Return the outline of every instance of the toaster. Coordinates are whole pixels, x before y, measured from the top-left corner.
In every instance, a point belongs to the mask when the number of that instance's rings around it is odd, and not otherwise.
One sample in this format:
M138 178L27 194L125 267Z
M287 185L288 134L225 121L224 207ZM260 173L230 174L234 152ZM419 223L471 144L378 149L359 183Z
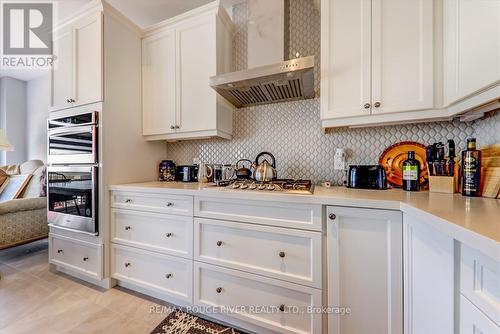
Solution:
M380 165L350 165L348 170L347 185L348 188L366 189L373 189L378 190L387 189L387 181L385 169Z

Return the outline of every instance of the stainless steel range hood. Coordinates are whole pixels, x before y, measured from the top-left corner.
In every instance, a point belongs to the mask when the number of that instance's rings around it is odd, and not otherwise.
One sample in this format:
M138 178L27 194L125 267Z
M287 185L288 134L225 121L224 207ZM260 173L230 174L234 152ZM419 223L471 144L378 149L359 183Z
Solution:
M248 20L247 53L247 61L250 69L218 75L210 78L210 86L237 108L273 103L313 98L315 94L314 89L314 56L305 57L288 60L283 60L284 56L289 54L288 45L288 0L248 0L247 3L249 15Z
M210 78L210 86L213 88L221 95L238 108L256 105L312 98L314 97L314 57L310 56L281 62L275 64L262 66L246 70L215 76Z

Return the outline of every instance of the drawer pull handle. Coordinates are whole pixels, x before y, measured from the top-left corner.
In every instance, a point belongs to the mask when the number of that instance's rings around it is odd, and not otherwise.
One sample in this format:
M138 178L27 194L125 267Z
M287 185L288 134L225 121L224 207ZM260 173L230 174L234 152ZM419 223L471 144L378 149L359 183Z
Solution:
M337 218L335 214L334 213L330 213L329 215L329 219L331 220L335 220Z
M131 230L131 226L127 226L126 225L125 230Z
M221 247L219 246L222 246L223 242L221 241L217 241L216 245L217 243L217 246Z
M131 265L131 263L128 262L123 265L126 267L132 266Z
M132 200L131 199L127 199L126 198L125 203L132 203Z
M173 236L173 233L166 233L166 237L169 238Z
M167 202L166 205L168 207L170 207L174 205L172 202Z
M88 257L84 257L83 260L85 263L89 258Z
M280 253L279 251L279 256L282 258L286 257L285 256L285 252L281 251Z
M170 273L165 275L166 279L170 279L173 275Z
M222 287L218 287L216 290L216 292L220 294L222 291L223 290Z
M57 253L61 253L64 251L62 249L58 249L57 252Z
M279 306L279 310L282 312L286 311L285 310L285 306L286 305L282 304Z

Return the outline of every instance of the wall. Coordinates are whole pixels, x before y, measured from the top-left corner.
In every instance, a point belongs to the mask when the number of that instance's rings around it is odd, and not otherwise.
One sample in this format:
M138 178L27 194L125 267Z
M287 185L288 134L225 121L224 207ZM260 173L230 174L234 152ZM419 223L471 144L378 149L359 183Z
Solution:
M500 112L494 113L481 120L468 123L454 121L352 129L335 129L332 133L324 134L321 129L319 99L310 100L253 107L236 110L234 114L234 138L230 141L216 139L167 143L167 157L179 163L192 163L193 157L198 157L207 162L235 163L240 158L254 159L260 151L269 151L275 155L279 177L306 178L314 181L329 180L339 183L343 182L344 172L333 170L333 156L336 146L348 149L348 164L376 164L380 155L385 148L397 142L411 140L425 144L452 139L456 141L458 150L465 148L467 137L477 136L479 146L500 142ZM311 0L290 0L290 58L298 52L301 56L314 55L316 63L315 80L317 94L319 94L320 15ZM245 2L234 7L233 16L236 26L233 48L234 69L246 69L246 28L248 11Z
M14 147L14 151L10 152L1 152L0 157L0 165L15 164L25 161L27 156L26 151L26 144L27 140L26 131L26 82L8 77L4 77L0 79L0 127L5 130L8 139Z
M38 159L46 162L46 152L47 146L46 129L47 125L48 109L50 102L50 75L44 75L42 77L28 81L26 86L27 106L27 121L26 125L27 137L27 160Z

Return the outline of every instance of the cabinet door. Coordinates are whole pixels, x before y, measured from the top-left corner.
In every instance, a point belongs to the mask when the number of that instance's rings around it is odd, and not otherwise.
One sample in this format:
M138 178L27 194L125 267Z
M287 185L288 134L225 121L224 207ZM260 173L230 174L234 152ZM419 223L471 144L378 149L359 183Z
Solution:
M330 307L347 306L352 312L348 315L329 314L329 334L390 333L402 333L402 213L397 211L338 207L332 206L327 209L329 220L327 224L328 248L328 288L329 292L328 303Z
M371 63L371 0L332 0L330 1L322 1L321 18L322 23L321 34L321 92L321 119L327 119L366 115L370 115Z
M376 114L428 109L433 107L434 95L433 84L434 80L433 57L433 0L372 0L372 19L372 113Z
M459 330L460 334L500 334L500 327L498 326L489 318L475 306L466 298L462 295L460 295L460 317L459 324L460 328Z
M76 104L85 104L102 101L102 14L99 13L80 20L74 24L75 62L75 78L73 98Z
M175 69L175 30L168 30L146 38L142 42L142 78L143 112L143 135L152 135L173 133L176 122L175 115L176 102Z
M178 132L190 132L216 129L216 93L209 85L209 78L216 74L216 45L215 16L207 16L186 21L176 28L177 69L177 120Z
M444 0L444 101L446 105L450 104L467 96L500 82L500 1L492 0Z
M428 226L412 216L404 214L404 258L403 263L404 271L404 298L405 302L404 309L405 328L404 333L422 334L437 333L450 334L454 333L454 239Z
M73 46L73 34L71 26L68 26L58 31L56 31L53 43L55 60L51 72L52 85L51 108L55 110L69 107L71 105L68 101L73 97L73 57L74 53Z

